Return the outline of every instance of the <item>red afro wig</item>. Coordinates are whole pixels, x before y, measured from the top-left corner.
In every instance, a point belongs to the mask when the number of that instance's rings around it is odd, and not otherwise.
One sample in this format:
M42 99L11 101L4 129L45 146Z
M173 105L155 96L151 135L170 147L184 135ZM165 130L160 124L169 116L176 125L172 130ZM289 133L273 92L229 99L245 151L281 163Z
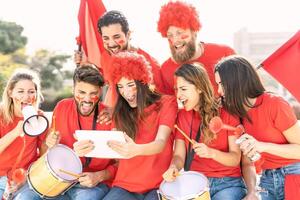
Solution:
M163 37L166 37L169 26L175 26L184 29L190 29L193 31L199 31L201 27L201 23L200 23L198 14L195 7L189 4L184 2L177 1L175 2L170 2L165 5L161 7L159 20L158 21L158 25L157 29L159 33L160 32Z
M127 51L125 52L121 52L113 56L110 68L109 69L109 77L113 84L117 84L119 80L123 77L124 77L131 80L131 79L140 81L144 84L152 84L153 80L153 76L151 70L151 66L146 60L144 56L139 54L135 52L131 52Z

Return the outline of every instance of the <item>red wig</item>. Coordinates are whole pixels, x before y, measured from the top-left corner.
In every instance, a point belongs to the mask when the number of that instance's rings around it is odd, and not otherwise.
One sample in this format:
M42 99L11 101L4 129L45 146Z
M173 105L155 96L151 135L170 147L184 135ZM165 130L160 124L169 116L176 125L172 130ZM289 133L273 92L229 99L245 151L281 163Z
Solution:
M153 78L150 65L146 60L143 55L137 54L139 53L126 51L125 52L121 52L113 56L110 68L109 69L109 77L113 84L117 84L119 80L123 77L124 77L131 80L136 80L140 81L145 84L152 84Z
M166 37L169 26L175 26L184 29L190 29L193 31L199 31L201 27L201 23L200 23L198 14L195 7L191 5L184 2L177 1L175 2L170 2L163 6L162 7L160 11L160 17L159 17L157 30L160 32L163 37Z

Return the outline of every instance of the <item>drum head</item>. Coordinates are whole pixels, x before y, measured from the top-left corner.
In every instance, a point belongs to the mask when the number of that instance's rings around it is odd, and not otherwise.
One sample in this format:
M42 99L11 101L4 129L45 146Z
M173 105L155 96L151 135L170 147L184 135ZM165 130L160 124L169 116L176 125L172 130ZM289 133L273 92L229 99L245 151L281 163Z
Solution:
M207 191L208 187L208 181L206 177L202 174L197 172L189 171L187 172L181 172L174 182L169 182L163 181L160 186L159 190L161 194L168 198L177 200L182 199L187 199L196 197L206 191Z
M50 169L58 178L68 181L73 181L77 178L70 175L64 173L59 170L61 169L75 174L79 174L82 173L82 165L80 160L73 150L66 146L61 144L58 144L49 150L47 154L47 162Z

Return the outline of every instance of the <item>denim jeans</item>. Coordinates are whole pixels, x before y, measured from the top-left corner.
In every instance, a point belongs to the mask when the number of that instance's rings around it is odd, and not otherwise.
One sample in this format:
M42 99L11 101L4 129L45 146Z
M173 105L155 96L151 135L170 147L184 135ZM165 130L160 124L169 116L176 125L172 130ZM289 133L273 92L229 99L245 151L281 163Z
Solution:
M5 176L1 176L0 179L0 199L2 199L3 194L5 190L7 181L7 177Z
M156 189L150 191L146 193L133 193L126 190L122 188L118 187L115 186L110 189L109 193L105 196L103 200L141 200L158 200L158 196L157 191Z
M95 187L91 188L84 187L79 184L77 184L71 188L62 195L58 196L55 200L70 200L68 199L77 200L99 200L103 199L103 198L109 190L109 187L105 184L99 184ZM18 191L15 195L14 200L42 200L42 199L36 192L31 189L27 183L21 188Z
M241 200L246 194L246 189L245 184L242 178L240 177L224 177L222 178L208 178L209 181L210 191L211 200Z
M262 190L262 192L260 192L261 199L264 200L283 200L284 198L284 181L285 175L290 174L300 174L300 162L299 162L297 163L296 163L279 168L275 169L264 170L260 179L260 186Z

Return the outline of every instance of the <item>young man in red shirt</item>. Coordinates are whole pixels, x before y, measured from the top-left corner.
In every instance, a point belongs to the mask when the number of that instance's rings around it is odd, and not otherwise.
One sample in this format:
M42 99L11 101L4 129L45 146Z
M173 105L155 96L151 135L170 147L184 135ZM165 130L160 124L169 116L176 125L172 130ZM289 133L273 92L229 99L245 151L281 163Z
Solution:
M163 37L168 39L168 41L171 53L171 57L162 64L161 69L162 83L163 81L164 88L163 92L166 94L170 94L174 95L174 73L181 64L197 62L202 63L207 72L215 90L217 89L214 79L214 65L223 57L234 54L234 50L227 46L217 44L201 42L197 42L197 33L201 28L201 24L195 7L184 2L176 1L177 2L171 1L163 6L160 11L160 15L157 28Z
M84 65L76 68L73 77L74 88L73 91L74 97L61 100L56 106L53 113L55 126L55 132L50 132L46 139L46 145L50 148L59 143L67 146L72 149L76 139L74 135L76 130L111 130L111 125L97 123L97 115L106 107L99 101L101 96L104 80L97 68L91 65ZM78 179L79 183L75 185L62 195L57 198L60 199L68 198L78 200L83 200L102 199L109 190L109 186L115 174L116 169L113 160L109 159L92 158L92 159L81 157L81 161L83 166L83 172ZM77 142L74 148L75 152L81 152L86 146L88 142L86 141ZM35 200L42 199L36 195L31 198Z

